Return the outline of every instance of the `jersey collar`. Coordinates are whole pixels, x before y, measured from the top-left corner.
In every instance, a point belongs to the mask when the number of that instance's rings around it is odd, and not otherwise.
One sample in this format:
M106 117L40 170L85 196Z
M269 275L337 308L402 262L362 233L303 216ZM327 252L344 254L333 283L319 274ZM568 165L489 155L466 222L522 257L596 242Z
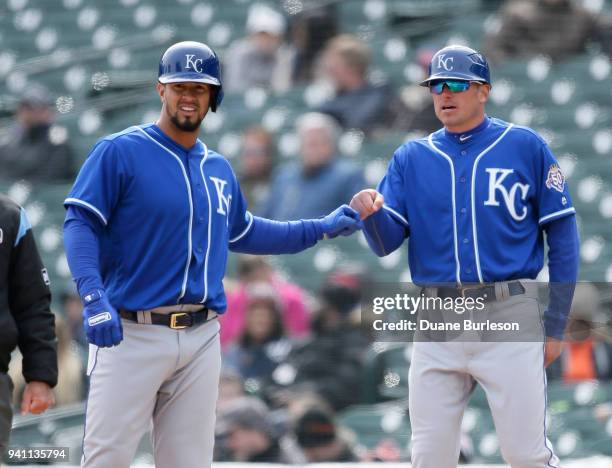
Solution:
M444 131L447 138L459 144L466 144L477 139L480 133L487 128L490 124L490 118L486 114L484 119L479 125L468 131L459 133L451 132L445 129Z
M195 144L191 148L187 148L183 146L176 142L168 136L162 131L160 127L153 123L148 128L144 128L145 131L149 129L149 134L161 143L170 148L177 151L187 154L203 156L204 154L204 146L200 139L197 139Z

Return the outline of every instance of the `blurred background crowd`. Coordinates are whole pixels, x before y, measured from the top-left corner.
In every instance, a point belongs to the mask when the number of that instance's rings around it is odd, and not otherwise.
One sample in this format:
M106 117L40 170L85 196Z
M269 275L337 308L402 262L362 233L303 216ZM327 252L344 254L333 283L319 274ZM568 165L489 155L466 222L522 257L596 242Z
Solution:
M160 109L154 86L160 53L173 41L194 40L208 43L220 54L225 98L219 110L205 118L201 139L232 161L252 213L279 220L319 217L348 201L357 190L377 185L394 150L404 141L426 135L439 128L428 91L418 85L435 50L452 43L468 45L484 52L491 62L493 86L487 113L537 130L552 147L569 182L577 210L581 237L581 274L563 355L549 370L550 436L562 458L578 458L596 454L612 455L612 333L611 329L612 283L612 1L606 0L285 0L265 3L247 0L8 0L0 6L0 189L26 208L52 282L59 344L60 380L56 390L58 409L42 418L17 418L12 443L80 446L86 393L87 344L82 329L80 301L73 287L62 246L63 198L95 140L131 125L154 121ZM378 282L410 282L405 248L380 260L369 252L362 235L327 242L301 255L274 258L231 256L227 269L228 312L220 319L224 364L218 407L217 460L301 463L308 461L398 461L408 459L410 432L407 410L407 377L411 344L378 342L360 326L360 292ZM498 463L501 459L485 395L477 388L463 422L462 460ZM18 403L21 384L19 355L11 362ZM143 439L140 457L147 461L149 444ZM547 281L546 269L538 279Z

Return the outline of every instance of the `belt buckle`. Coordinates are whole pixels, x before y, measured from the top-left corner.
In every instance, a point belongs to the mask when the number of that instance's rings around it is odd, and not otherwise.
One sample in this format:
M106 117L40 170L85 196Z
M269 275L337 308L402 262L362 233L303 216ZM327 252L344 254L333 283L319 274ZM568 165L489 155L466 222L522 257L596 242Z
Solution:
M184 329L190 327L187 325L177 325L177 320L179 317L188 316L188 313L184 312L174 312L170 314L170 328L173 329Z
M459 288L460 292L460 296L465 299L466 298L465 293L465 291L481 289L480 288L483 286L479 285L477 286L471 286L461 287Z

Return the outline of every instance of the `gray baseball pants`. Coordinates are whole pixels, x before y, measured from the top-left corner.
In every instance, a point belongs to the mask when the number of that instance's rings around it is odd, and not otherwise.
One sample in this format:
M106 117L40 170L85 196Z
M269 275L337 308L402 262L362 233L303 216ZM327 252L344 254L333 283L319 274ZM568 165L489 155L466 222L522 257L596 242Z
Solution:
M559 462L546 435L546 378L544 366L544 347L541 339L525 342L478 341L478 336L463 336L447 341L418 341L414 344L409 376L409 406L412 431L412 468L455 468L458 463L462 417L475 383L479 383L484 389L493 418L503 458L513 468L559 468ZM539 305L534 294L529 292L523 295L510 297L500 301L488 303L486 312L491 319L516 317L523 326L541 327Z
M90 347L89 371L90 377L90 390L88 398L82 464L86 468L129 468L143 434L152 426L152 439L156 468L198 468L211 466L213 454L215 415L221 362L218 320L214 319L197 327L177 330L164 326L143 324L122 320L124 339L118 346L111 348Z

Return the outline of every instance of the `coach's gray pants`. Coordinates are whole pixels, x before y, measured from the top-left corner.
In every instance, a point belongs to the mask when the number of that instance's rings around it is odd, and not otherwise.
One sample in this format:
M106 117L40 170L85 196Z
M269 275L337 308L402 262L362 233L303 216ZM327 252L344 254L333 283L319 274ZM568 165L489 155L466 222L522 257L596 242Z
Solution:
M457 341L443 342L421 341L414 344L409 377L409 405L412 430L412 468L456 468L458 461L460 446L461 420L475 381L483 387L491 410L503 458L514 468L532 468L559 467L559 462L545 434L546 382L542 341L522 342L490 342L464 341L461 337ZM492 317L498 314L527 317L522 323L540 327L538 305L534 297L516 296L502 301L488 304L487 308Z
M120 345L112 348L98 348L90 345L90 390L88 398L82 465L89 468L129 468L143 434L152 426L155 464L157 468L176 468L207 467L212 464L216 403L221 362L218 320L214 319L197 327L179 330L157 325L145 325L123 320L124 339Z

